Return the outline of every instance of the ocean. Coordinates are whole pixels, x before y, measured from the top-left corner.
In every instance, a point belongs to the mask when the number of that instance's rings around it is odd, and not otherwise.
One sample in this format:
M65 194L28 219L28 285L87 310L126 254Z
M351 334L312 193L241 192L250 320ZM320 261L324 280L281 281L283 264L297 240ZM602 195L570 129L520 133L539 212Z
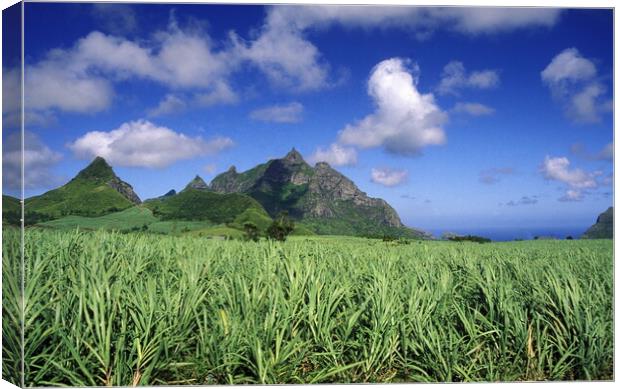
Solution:
M583 227L508 227L486 228L473 228L469 229L457 228L431 229L425 230L431 233L437 238L441 237L443 233L448 232L454 233L460 235L474 235L488 238L494 241L510 241L518 239L531 240L537 236L542 237L552 237L558 239L565 239L570 236L577 240L586 231L589 226Z

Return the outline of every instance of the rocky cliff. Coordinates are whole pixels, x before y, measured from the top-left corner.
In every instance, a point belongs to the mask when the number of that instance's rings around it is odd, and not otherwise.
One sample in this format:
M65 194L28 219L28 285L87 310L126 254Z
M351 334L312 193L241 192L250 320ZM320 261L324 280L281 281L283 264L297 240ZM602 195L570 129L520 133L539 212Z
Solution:
M293 148L287 155L279 159L273 159L250 170L240 173L233 167L213 179L209 186L211 190L221 193L245 193L256 199L272 217L281 211L286 211L294 218L308 225L318 233L335 233L363 235L376 235L406 232L405 235L418 235L422 232L409 229L404 226L395 210L384 200L370 197L362 191L349 179L326 163L320 162L313 167L306 163L300 153Z

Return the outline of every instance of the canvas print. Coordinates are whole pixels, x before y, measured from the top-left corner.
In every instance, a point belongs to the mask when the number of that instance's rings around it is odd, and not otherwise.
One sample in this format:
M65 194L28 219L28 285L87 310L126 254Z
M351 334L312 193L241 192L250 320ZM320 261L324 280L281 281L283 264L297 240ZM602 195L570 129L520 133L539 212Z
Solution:
M21 387L255 384L589 381L614 380L613 177L613 8L463 7L121 3L25 2L3 9L2 120L2 379Z

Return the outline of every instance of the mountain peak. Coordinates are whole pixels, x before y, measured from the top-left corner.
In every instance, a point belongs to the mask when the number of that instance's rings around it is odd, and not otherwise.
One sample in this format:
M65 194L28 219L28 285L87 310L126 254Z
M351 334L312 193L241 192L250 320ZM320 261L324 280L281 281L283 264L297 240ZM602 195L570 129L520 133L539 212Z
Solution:
M208 186L204 180L198 175L196 175L187 185L185 189L208 189Z
M231 165L227 171L227 173L237 173L237 171L235 165Z
M295 163L300 162L305 162L301 154L293 147L286 155L283 159L287 161Z
M89 180L106 181L116 178L116 175L111 167L103 157L97 156L89 165L78 173L76 177L77 178Z

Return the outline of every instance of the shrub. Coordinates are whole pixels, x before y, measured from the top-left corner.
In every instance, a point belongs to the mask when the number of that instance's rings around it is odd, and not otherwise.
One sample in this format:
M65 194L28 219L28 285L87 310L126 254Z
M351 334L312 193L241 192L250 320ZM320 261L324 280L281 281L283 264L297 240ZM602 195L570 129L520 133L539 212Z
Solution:
M259 232L257 227L255 223L249 222L245 222L243 226L246 240L250 241L251 240L255 242L258 242L260 237L259 236Z
M294 229L294 223L289 217L287 211L281 211L278 215L274 220L267 230L267 236L271 239L281 241L285 241L287 237Z

